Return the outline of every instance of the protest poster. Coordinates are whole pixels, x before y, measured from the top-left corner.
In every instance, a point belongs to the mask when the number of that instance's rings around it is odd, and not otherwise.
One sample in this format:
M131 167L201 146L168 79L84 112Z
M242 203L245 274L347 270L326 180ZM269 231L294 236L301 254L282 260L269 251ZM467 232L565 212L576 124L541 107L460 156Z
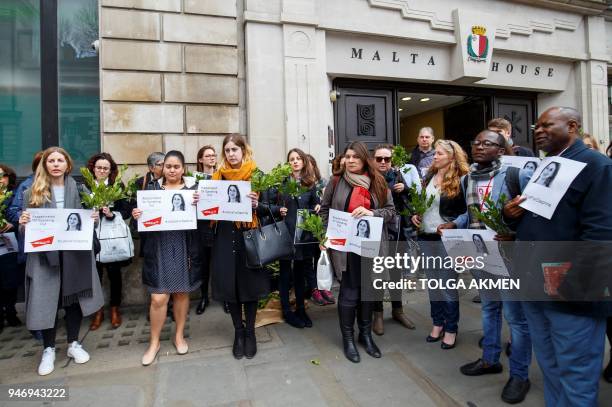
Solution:
M188 230L197 228L197 222L196 207L193 203L194 190L139 190L137 193L137 207L143 211L142 215L138 220L138 232L160 231Z
M350 213L336 210L330 208L328 219L328 227L326 232L327 242L327 246L332 249L344 252L352 252L361 256L371 258L379 255L379 251L382 232L383 219L379 217L374 217L366 216L359 218L353 218Z
M198 186L200 197L197 207L197 218L203 220L221 220L232 221L251 222L253 217L251 199L247 196L251 191L251 186L249 181L204 180L200 180Z
M15 233L11 232L11 233L0 234L0 256L10 253L18 252L18 243L16 238Z
M29 253L50 251L73 250L92 250L93 246L94 220L91 218L92 210L74 209L63 209L51 208L47 209L37 208L28 208L27 211L31 216L30 222L25 226L24 245L24 252Z
M521 195L527 199L519 205L530 211L547 219L551 219L555 211L558 204L565 194L573 181L584 168L586 163L568 159L561 157L555 156L543 159L539 167L534 173Z
M537 157L512 156L504 155L501 158L502 167L514 167L527 170L533 172L537 169L540 164L541 160Z
M455 258L461 257L474 259L479 258L478 264L485 264L481 269L488 273L500 276L508 276L509 274L505 263L499 248L498 242L494 240L496 233L495 231L483 229L443 229L442 241L448 256Z

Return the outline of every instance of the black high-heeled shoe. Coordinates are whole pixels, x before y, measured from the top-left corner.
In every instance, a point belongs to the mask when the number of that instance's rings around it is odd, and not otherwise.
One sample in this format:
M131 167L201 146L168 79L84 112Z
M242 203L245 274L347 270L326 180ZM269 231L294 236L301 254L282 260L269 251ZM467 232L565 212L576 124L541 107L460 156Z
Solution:
M438 337L434 337L430 335L427 336L426 341L426 342L431 343L437 342L442 339L442 338L444 334L444 330L441 330L441 331Z
M202 297L198 304L196 308L196 314L199 315L203 314L209 304L209 299L206 297Z
M441 343L441 349L445 350L449 350L455 348L457 341L457 339L458 333L455 333L455 338L453 343L452 344L448 344L443 341ZM448 333L451 334L453 333Z

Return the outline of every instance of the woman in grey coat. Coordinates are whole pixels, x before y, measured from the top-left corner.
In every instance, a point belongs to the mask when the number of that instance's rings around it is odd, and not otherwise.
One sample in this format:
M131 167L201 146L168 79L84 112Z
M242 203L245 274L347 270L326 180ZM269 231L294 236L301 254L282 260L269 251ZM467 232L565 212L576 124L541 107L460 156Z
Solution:
M80 327L83 316L92 314L103 305L103 296L96 270L93 246L91 251L54 251L27 254L25 287L26 291L26 318L27 328L33 331L42 330L44 349L38 371L39 375L46 375L54 371L57 310L64 307L66 324L68 349L66 354L77 363L86 363L90 357L78 341ZM32 187L24 193L24 210L19 219L22 234L32 216L27 212L27 208L59 208L82 209L78 187L74 179L69 175L72 169L72 161L67 152L58 147L51 147L44 151L41 161L36 171ZM98 211L93 211L91 216L96 222L99 217Z

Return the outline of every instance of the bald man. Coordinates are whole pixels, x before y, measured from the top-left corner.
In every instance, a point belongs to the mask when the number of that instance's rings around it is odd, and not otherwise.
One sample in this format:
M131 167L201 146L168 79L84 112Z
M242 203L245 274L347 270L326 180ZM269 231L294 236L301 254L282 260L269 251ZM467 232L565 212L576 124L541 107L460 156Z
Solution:
M541 301L524 301L523 308L527 319L535 353L544 377L544 392L547 406L596 406L598 402L598 387L604 352L606 317L612 315L612 302L604 299L606 288L612 287L610 276L612 267L609 263L612 239L612 160L586 147L580 139L581 115L574 108L554 107L545 111L539 118L535 127L535 141L538 148L546 152L548 156L558 156L587 164L573 181L556 208L551 220L523 210L516 205L525 199L519 196L504 206L504 215L509 218L519 218L516 238L522 248L522 255L515 256L514 272L523 273L522 278L531 291L528 299L535 300L537 296ZM564 265L566 272L558 287L560 301L552 301L553 298L544 293L544 269Z

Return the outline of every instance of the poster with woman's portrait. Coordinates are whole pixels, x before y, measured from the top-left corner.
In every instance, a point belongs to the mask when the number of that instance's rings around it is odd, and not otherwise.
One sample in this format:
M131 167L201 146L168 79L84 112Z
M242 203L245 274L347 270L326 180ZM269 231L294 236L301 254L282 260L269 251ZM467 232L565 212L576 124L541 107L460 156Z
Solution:
M374 257L379 255L379 251L382 232L383 219L378 217L373 217L367 216L359 218L353 218L350 213L330 209L326 234L328 247L343 252L351 252L366 257Z
M251 191L251 186L249 181L203 180L199 180L198 189L200 193L200 200L197 207L197 213L198 219L207 220L220 220L252 222L252 208L251 201L248 195Z
M194 190L139 190L137 193L137 208L144 210L138 221L138 232L158 231L187 230L197 229L196 208L193 204L194 198Z
M483 266L477 268L492 274L500 276L508 276L509 274L505 263L500 251L498 242L494 240L496 232L492 230L482 229L443 229L442 241L448 256L455 258L469 258L473 259L473 264L482 264Z
M18 252L18 243L16 238L15 233L11 232L11 233L0 234L0 256L10 253Z
M534 173L522 194L526 199L520 206L538 215L551 219L555 211L558 204L565 194L573 181L587 164L577 161L555 156L545 158Z
M91 216L93 210L73 209L52 209L30 208L26 210L31 214L31 221L25 226L25 235L24 252L38 252L62 250L91 250L93 246L93 238L94 222Z
M505 155L501 157L501 161L502 167L514 167L528 171L533 172L537 169L540 164L540 159L536 157L512 156Z

